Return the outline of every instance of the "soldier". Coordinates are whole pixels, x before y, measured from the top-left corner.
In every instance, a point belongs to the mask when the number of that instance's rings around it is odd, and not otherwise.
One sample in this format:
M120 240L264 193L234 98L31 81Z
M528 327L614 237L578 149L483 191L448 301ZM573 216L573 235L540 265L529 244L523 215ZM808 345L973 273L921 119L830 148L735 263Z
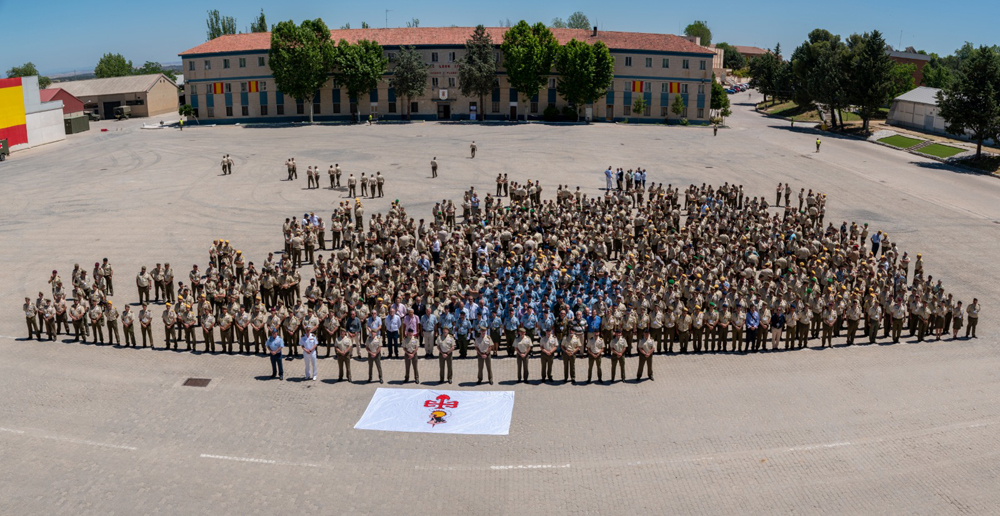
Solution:
M542 338L540 342L540 347L541 353L540 357L541 365L541 378L543 382L548 381L554 381L552 377L552 371L555 355L559 349L559 343L556 337L550 328Z
M195 336L194 332L198 322L198 318L195 311L190 304L179 305L178 317L180 326L183 330L183 335L186 345L186 350L190 351L194 351Z
M693 319L686 305L682 308L683 314L678 318L677 325L678 338L680 349L680 353L685 354L687 353L690 331L691 327L693 323ZM738 349L741 345L741 341L742 331L740 331L738 336L734 325L734 346ZM614 371L615 362L612 356L612 370ZM616 332L617 336L620 332ZM672 353L672 345L671 350Z
M605 343L602 337L597 333L593 333L589 336L587 345L588 361L588 383L592 382L593 370L596 363L597 369L598 383L603 383L601 362L603 353L605 352Z
M363 171L360 178L361 196L364 197L368 195L368 189L369 181L367 177Z
M517 336L513 346L517 359L517 369L518 381L528 382L528 362L532 344L531 339L526 334L526 329L521 325L517 330Z
M125 341L124 347L128 347L131 343L131 347L136 347L136 341L134 331L135 314L131 310L130 306L126 305L121 315L121 319Z
M470 144L471 158L473 159L475 158L477 150L477 146L475 142L476 141L472 141L471 146Z
M832 347L832 341L834 330L834 326L838 317L834 302L829 302L826 308L822 312L822 331L821 348L829 346Z
M86 308L81 304L79 299L74 299L74 304L69 310L69 316L73 325L75 338L73 339L77 342L86 337L85 324Z
M174 339L174 349L176 349L176 337L174 334L174 329L177 319L177 314L173 309L171 303L167 302L165 305L165 309L162 314L162 320L164 325L165 337L165 348L170 349L170 341Z
M30 297L26 297L23 308L29 333L27 338L31 339L33 335L37 337L37 340L41 340L41 332L38 326L37 321L38 310L35 304L31 301Z
M228 312L228 307L224 306L221 309L221 313L218 319L218 324L224 353L231 354L233 353L232 348L234 334L233 330L234 320L233 316Z
M892 337L893 343L898 343L902 329L904 319L907 317L907 308L905 304L903 304L901 297L897 297L895 303L889 307L889 314L891 315Z
M216 320L211 311L209 310L204 312L201 323L204 343L206 353L215 353L215 338L214 331Z
M294 159L295 158L290 158L290 159L286 161L287 175L287 181L291 181L293 179Z
M965 337L969 338L971 332L972 338L977 338L975 332L978 322L978 318L980 311L980 305L977 298L974 298L972 302L968 305L966 313L967 313L968 323L966 330Z
M236 338L241 353L250 353L249 328L251 320L251 316L245 307L240 307L238 313L234 318Z
M571 326L571 331L563 341L562 346L562 356L564 372L564 383L570 381L575 382L575 364L576 354L581 347L582 332L577 332L576 321L580 319L581 312L577 312L578 318L574 320L573 326Z
M847 310L846 315L848 321L847 330L847 345L852 345L854 342L856 333L863 315L863 311L857 298L853 298L851 305Z
M477 384L481 384L483 380L483 368L485 364L488 374L489 385L493 385L493 378L491 358L491 352L493 348L493 342L489 335L487 330L483 329L480 333L474 344L478 359L478 377Z
M103 276L106 287L106 292L108 296L114 296L113 277L113 271L112 266L108 263L108 258L104 258L101 267L101 275Z
M165 287L163 283L163 269L160 263L157 263L155 268L153 270L151 275L153 282L155 302L159 302L160 300L161 293L165 293Z
M444 326L441 330L441 334L437 341L440 373L439 382L444 384L445 378L445 369L447 366L447 382L452 384L453 375L452 368L453 354L457 345L455 339L450 333L450 329Z
M379 375L379 382L383 384L383 379L381 361L382 340L377 328L373 332L369 323L369 331L365 347L368 354L368 365L369 372L368 383L372 381L373 366L377 368ZM379 319L372 314L370 320L378 321Z
M876 298L875 294L871 294L873 299L867 311L866 330L870 344L874 344L876 340L880 322L883 316L882 309Z
M56 293L54 305L56 311L55 322L56 328L56 332L59 333L61 328L62 333L70 334L70 331L68 321L68 313L67 315L68 308L65 295L64 293Z
M121 340L118 325L118 320L120 315L117 309L116 309L109 300L106 305L105 314L105 319L108 331L108 343L112 344L112 336L114 336L114 344L121 346Z
M337 338L335 342L335 349L339 372L338 381L342 381L344 378L345 368L348 382L352 383L351 372L351 350L353 346L353 342L342 327L338 332Z
M418 360L417 354L419 349L419 339L417 335L415 321L411 324L404 323L404 336L402 339L402 347L404 355L405 369L404 383L409 381L411 366L413 371L414 380L416 384L419 384ZM412 308L409 312L408 317L412 317Z
M166 262L162 273L162 280L164 288L164 299L168 302L173 303L176 301L174 291L174 272L169 263Z
M356 191L357 181L352 172L348 178L348 197L356 197Z
M436 160L436 155L431 161L432 178L436 178L437 176L438 164Z
M616 370L620 370L621 374L621 380L625 381L624 358L624 354L628 345L626 341L623 337L620 330L616 329L610 346L612 370L611 375L611 384L615 381ZM686 346L682 348L682 353L686 353Z
M638 353L639 362L637 374L637 380L641 380L641 376L643 371L644 366L646 366L648 379L653 380L652 356L655 349L655 344L650 337L650 333L647 328L643 333L643 337L639 342L637 349Z
M56 331L55 326L55 308L51 300L47 300L42 311L43 315L44 324L48 338L53 341L55 340Z
M228 161L227 157L228 156L224 155L221 160L220 166L221 165L222 174L220 175L227 175Z
M424 357L428 359L433 357L433 349L435 346L435 339L438 329L438 319L437 315L433 313L431 307L427 306L425 310L425 314L420 317L420 329L423 339L423 344L425 352Z
M312 329L308 327L304 329L300 342L303 352L303 357L305 368L305 379L315 381L317 378L317 361L316 359L318 342ZM381 366L380 369L380 383L381 381ZM317 188L318 186L318 177L317 179Z
M139 303L148 302L150 288L153 282L152 276L146 271L146 267L142 266L140 273L137 274L136 281L139 297Z
M94 303L88 314L95 343L103 344L104 342L103 324L104 320L104 312L100 304Z

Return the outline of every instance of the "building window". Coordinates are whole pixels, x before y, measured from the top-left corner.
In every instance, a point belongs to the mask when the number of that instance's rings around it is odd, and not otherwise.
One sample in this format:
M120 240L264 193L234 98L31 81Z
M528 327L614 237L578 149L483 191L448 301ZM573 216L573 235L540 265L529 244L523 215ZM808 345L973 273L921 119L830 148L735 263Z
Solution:
M495 62L499 64L501 60L501 54L500 52L496 52L495 55Z
M188 71L194 71L195 69L195 64L193 60L191 61L189 61Z
M648 103L644 108L644 112L643 115L646 116L650 116L651 112L651 108Z
M196 118L200 118L200 109L198 108L194 108L194 117Z
M225 69L229 69L230 67L230 60L228 59L223 59L223 68Z
M246 66L246 58L239 58L238 60L238 64L240 68L245 68Z
M276 114L279 115L284 115L284 105L282 104L278 104L276 107Z
M241 82L240 85L240 91L243 93L247 92L247 83L245 82Z
M705 60L701 60L700 63L700 70L706 70L706 62Z
M625 66L627 67L631 67L632 65L632 57L630 56L626 56L625 59Z
M448 52L448 62L455 62L456 58L456 52Z
M268 106L266 105L261 105L260 108L260 114L263 116L267 116L268 114Z
M627 116L626 117L631 115L631 106L626 105L623 109L623 116Z
M685 69L689 69L689 61L688 59L684 59L683 61L682 59L682 68Z
M337 81L336 79L332 79L331 81L332 85L331 84L332 89L340 89L341 87L341 85Z
M211 61L209 60L204 60L204 70L210 70L211 68Z
M245 105L241 107L242 115L243 117L249 116L249 110L248 106Z
M650 82L645 82L643 92L652 92L652 83Z
M359 112L357 103L353 102L349 103L349 111L352 115Z
M698 94L700 95L704 95L705 91L705 87L704 84L699 84L698 89Z
M224 82L224 92L227 93L231 93L231 83L226 82L225 84Z
M389 102L388 105L388 113L396 113L396 103L394 102Z
M418 102L411 102L410 112L413 113L417 113L419 104Z
M432 88L438 88L439 86L439 78L435 77L432 77L431 82L432 80Z
M661 106L661 117L667 117L668 115L668 107L666 106Z
M226 106L226 116L228 117L232 117L233 115L233 107L231 106Z
M661 93L669 93L669 82L664 82L662 83L661 84Z
M556 78L549 78L548 83L548 87L551 89L555 89L556 87Z
M341 112L341 104L339 103L334 103L333 106L333 113L336 114L340 114Z
M498 102L492 102L492 104L491 109L492 113L499 113L500 111L500 103Z
M267 91L266 86L267 83L263 81L258 81L259 91L264 92L266 92Z
M319 114L321 113L320 104L318 103L314 103L313 106L313 114Z
M681 93L683 94L687 94L688 92L688 84L684 83L682 83L681 86Z
M453 77L449 77L448 80L448 84L449 88L454 88L456 85L456 79Z
M214 107L208 107L207 110L207 115L209 118L213 118L215 116L214 111Z
M645 67L647 68L651 68L652 66L652 61L653 61L651 57L647 57L646 59L645 57Z
M387 60L390 62L395 62L396 60L396 53L392 52L388 52L387 55Z
M697 114L697 118L702 119L700 118L704 118L704 108L698 108Z
M431 55L431 62L438 62L439 60L439 54L436 52L432 52Z
M195 95L197 95L197 84L193 84L191 85L191 89L190 91L192 96Z
M257 61L259 67L261 67L265 66L265 57L263 56L258 56Z
M302 103L297 103L296 106L296 112L299 116L304 114L304 104Z
M669 62L670 62L669 58L663 58L662 61L661 67L664 68L669 68Z
M531 102L530 105L530 113L535 114L539 113L538 112L538 102Z

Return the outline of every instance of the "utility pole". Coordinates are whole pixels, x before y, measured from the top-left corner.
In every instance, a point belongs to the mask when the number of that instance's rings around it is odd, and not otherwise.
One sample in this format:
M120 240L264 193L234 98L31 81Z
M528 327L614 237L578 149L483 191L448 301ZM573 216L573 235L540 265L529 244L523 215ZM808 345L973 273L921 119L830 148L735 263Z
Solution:
M387 17L388 19L388 12L393 11L389 9L386 9L385 12L385 28L388 28Z

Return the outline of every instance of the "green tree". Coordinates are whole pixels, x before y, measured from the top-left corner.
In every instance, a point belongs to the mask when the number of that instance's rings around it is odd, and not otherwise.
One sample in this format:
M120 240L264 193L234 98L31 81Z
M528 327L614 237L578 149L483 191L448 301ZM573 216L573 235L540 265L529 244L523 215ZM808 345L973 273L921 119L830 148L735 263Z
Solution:
M679 117L683 117L686 113L686 106L683 98L680 94L676 94L673 102L671 106L671 110L675 115Z
M28 62L20 66L14 66L10 69L6 71L7 78L11 78L33 76L38 76L39 86L42 89L47 88L52 82L50 78L45 76L40 75L35 65L31 62Z
M923 67L923 79L921 85L934 88L945 88L952 82L952 70L944 64L942 59L935 54L931 54L931 60Z
M207 40L212 40L223 35L229 35L237 33L235 17L221 15L218 9L207 11L208 17L206 21L207 29Z
M632 111L633 115L638 116L645 116L645 112L648 107L648 104L642 94L639 94L634 100L632 106Z
M706 21L695 21L688 25L684 30L684 34L689 37L693 37L695 36L700 37L700 45L705 46L710 46L712 38L712 33Z
M149 61L148 61L132 72L136 75L157 74L157 73L164 74L172 80L176 82L176 73L173 71L164 69L160 63Z
M418 28L421 21L417 18L412 18L411 21L406 22L406 27L409 28Z
M605 44L599 40L592 45L573 39L565 45L559 48L555 62L555 68L558 73L557 92L577 109L577 115L585 104L593 102L605 94L611 85L614 77L614 60Z
M370 27L368 23L364 21L362 21L361 24L361 28L364 29L369 29Z
M351 27L349 22L346 23L340 26L340 29L343 30L349 30Z
M116 54L106 53L99 61L94 70L94 74L98 78L119 77L133 74L133 67L132 62L127 60L120 54Z
M522 20L505 32L501 47L505 61L505 66L510 84L518 93L522 102L527 103L546 83L551 71L553 62L558 49L558 43L548 28L541 21L533 26Z
M876 30L859 36L853 35L849 41L848 50L850 54L849 74L847 74L845 87L849 101L856 109L863 122L862 131L868 133L870 119L880 111L878 110L892 99L896 90L894 70L895 63L889 56L886 43L881 33Z
M724 50L723 67L725 68L734 70L741 69L747 66L747 60L735 47L724 42L716 44L716 48L720 48Z
M397 96L403 98L406 106L407 120L411 118L410 105L413 98L423 96L427 88L428 68L421 55L413 46L403 46L396 61L391 82Z
M387 60L380 45L376 41L362 40L352 45L343 39L338 43L334 67L335 80L347 89L350 99L354 102L358 102L362 95L369 94L372 89L376 88L382 78L387 66Z
M714 73L711 89L710 106L712 110L718 111L730 105L728 94L726 93L725 88L721 83L715 81Z
M478 98L478 118L482 119L486 111L484 107L485 95L492 93L496 80L497 63L494 52L494 43L483 25L478 25L471 36L465 43L465 53L460 60L459 71L459 85L463 95Z
M749 63L750 87L759 91L763 96L763 101L766 102L769 96L774 97L776 91L777 75L780 63L775 54L770 51L760 56L751 59Z
M893 86L891 96L892 99L915 88L915 83L914 74L916 71L916 66L912 64L893 63L894 65L891 73Z
M988 47L982 46L972 52L968 58L964 60L955 80L938 94L939 113L946 123L946 130L953 135L969 135L977 144L977 159L981 158L983 141L1000 138L1000 57L997 52Z
M269 64L278 90L304 104L308 99L310 104L315 94L328 80L328 74L338 53L330 38L330 31L321 19L303 21L299 26L290 20L279 22L271 33L271 44L269 52ZM313 122L313 109L308 108L310 124Z
M822 29L815 29L810 33L807 41L803 42L792 54L792 67L795 85L793 100L801 107L818 104L830 112L832 127L838 127L837 115L848 103L848 88L851 54L839 36Z
M567 28L578 29L590 29L591 27L590 22L587 16L583 12L577 11L570 15L566 22Z
M248 32L253 33L259 33L268 32L268 27L263 9L261 9L260 14L257 16L248 29Z
M556 17L551 21L550 26L552 28L567 28L567 24L566 23L562 18L558 17Z

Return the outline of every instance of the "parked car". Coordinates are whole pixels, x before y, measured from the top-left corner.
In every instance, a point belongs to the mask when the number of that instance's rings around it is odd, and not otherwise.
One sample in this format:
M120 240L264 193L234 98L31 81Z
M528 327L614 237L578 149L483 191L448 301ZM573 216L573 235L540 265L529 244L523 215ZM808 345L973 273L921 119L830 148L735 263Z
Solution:
M118 106L114 108L114 115L118 120L127 119L131 116L131 106Z
M4 161L9 153L8 139L0 139L0 161Z
M92 111L87 112L87 115L90 121L99 121L101 120L101 116L98 110L96 108Z

